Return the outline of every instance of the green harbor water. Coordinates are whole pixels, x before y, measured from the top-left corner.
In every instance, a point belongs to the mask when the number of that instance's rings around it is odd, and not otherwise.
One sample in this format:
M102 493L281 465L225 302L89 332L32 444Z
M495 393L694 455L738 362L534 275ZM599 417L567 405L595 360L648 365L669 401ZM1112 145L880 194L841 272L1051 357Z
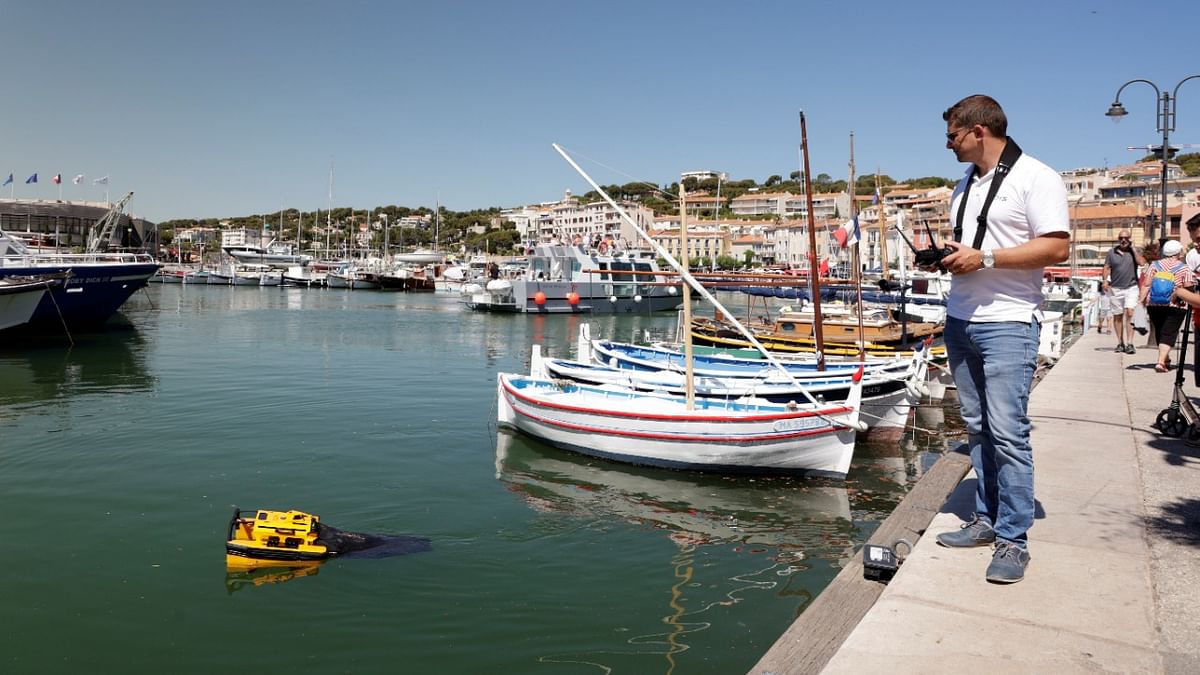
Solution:
M496 372L526 370L532 343L566 356L582 320L593 323L593 336L623 340L666 339L674 333L674 314L577 317L478 314L467 311L449 294L392 294L364 291L153 285L127 303L122 315L129 326L76 337L76 346L0 347L0 498L4 559L0 670L11 673L409 672L414 673L739 673L747 671L833 577L943 449L945 435L911 431L900 442L860 445L848 481L714 476L634 467L577 457L496 428ZM428 537L431 551L380 559L335 559L307 573L226 575L223 542L233 506L308 510L339 529ZM931 407L914 418L919 426L940 430L957 422L953 412Z

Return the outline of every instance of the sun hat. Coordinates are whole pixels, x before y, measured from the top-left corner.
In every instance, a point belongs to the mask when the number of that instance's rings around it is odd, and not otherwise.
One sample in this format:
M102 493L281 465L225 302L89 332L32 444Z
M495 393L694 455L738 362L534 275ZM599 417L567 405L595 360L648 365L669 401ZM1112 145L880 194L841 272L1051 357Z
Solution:
M1167 257L1176 256L1182 252L1183 248L1180 242L1175 240L1169 240L1163 244L1162 251L1162 256Z

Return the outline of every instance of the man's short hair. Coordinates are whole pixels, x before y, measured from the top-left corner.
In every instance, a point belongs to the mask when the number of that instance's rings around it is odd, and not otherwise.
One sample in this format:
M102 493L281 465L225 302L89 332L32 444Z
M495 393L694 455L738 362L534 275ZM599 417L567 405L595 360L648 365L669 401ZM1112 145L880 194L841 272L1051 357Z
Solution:
M1007 134L1007 118L1001 106L992 98L986 95L976 94L964 98L953 105L943 113L943 120L959 127L973 127L977 125L981 125L988 129L992 135L998 138L1005 138Z

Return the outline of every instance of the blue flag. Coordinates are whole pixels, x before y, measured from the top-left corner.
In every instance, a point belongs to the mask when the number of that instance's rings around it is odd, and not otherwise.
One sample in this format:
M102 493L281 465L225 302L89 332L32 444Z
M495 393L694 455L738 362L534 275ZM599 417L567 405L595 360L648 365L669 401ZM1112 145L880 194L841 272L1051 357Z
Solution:
M8 185L12 183L14 178L12 173L11 172L7 179L3 184L4 186Z
M37 173L33 173L25 182L26 184L37 183Z

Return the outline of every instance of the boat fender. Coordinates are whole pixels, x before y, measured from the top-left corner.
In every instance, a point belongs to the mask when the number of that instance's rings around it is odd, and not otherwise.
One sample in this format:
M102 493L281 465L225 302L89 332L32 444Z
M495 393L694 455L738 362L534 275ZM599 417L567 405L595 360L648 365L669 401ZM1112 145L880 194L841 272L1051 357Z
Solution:
M533 297L534 303L540 307L545 305L546 301L546 294L541 291L537 291Z
M642 296L639 294L635 294L635 295L633 299L635 303L640 303L642 300Z
M911 383L906 385L908 393L918 398L924 398L929 396L930 392L927 386L922 383L911 384Z
M568 303L572 306L577 306L579 302L579 294L575 292L571 292L567 294L567 299Z
M613 295L609 297L611 303L616 304L617 300L617 296Z

